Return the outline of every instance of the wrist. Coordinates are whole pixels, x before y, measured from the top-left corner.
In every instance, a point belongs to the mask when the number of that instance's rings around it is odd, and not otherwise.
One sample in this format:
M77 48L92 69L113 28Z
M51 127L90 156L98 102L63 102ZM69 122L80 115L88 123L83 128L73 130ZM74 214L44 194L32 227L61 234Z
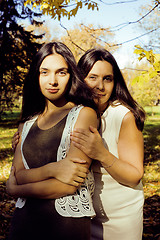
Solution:
M46 172L47 178L56 178L59 170L58 171L59 167L59 162L53 162L51 163L50 163L46 165L47 167L47 174Z
M98 161L100 161L102 165L105 164L107 157L108 159L109 151L104 147L100 153L98 159Z
M111 153L107 150L106 151L106 155L105 153L101 162L102 166L107 170L107 169L112 167L118 159L117 157L116 157Z
M49 163L46 165L45 178L46 179L54 177L53 175L54 175L53 171L54 167L53 169L53 163Z
M13 197L19 197L18 194L18 185L12 185L12 187L8 189L8 193Z

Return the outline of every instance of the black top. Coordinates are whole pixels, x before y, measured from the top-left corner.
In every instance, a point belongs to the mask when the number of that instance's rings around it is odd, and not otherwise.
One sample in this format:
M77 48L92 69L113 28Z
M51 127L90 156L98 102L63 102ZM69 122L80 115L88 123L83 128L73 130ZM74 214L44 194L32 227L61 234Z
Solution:
M57 161L57 152L60 142L62 134L65 124L67 116L66 116L59 122L54 126L46 130L43 130L39 128L37 124L37 119L31 128L24 142L23 147L23 154L27 163L30 169L31 168L35 168L40 167L48 163Z

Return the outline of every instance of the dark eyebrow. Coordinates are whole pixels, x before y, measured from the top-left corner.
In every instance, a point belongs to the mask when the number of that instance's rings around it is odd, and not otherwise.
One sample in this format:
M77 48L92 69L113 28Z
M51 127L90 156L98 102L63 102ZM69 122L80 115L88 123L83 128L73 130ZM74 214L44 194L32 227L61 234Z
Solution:
M113 74L108 74L103 77L113 77Z
M42 70L48 70L48 68L40 67L40 70L44 69Z
M98 75L93 73L89 73L89 75L98 76Z
M66 67L58 69L55 71L58 72L66 70L68 73L68 68L64 68ZM40 70L48 70L48 68L42 67L40 67Z
M58 69L57 70L56 72L64 71L64 70L68 72L68 68L64 68L66 67Z

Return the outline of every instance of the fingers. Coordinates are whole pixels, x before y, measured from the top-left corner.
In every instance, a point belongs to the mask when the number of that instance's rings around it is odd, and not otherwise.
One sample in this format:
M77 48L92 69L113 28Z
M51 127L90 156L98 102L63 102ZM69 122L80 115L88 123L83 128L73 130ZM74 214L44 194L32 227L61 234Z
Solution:
M98 132L97 128L94 127L90 125L89 128L89 129L91 132L97 134L95 133L99 133Z
M87 165L83 165L77 164L75 162L74 169L74 176L85 178L87 174L89 171ZM74 162L74 159L72 159L70 160Z
M84 183L85 179L86 178L82 178L78 177L72 181L70 185L72 185L76 187L78 187L82 185Z
M84 183L85 179L86 178L89 171L87 167L82 167L82 165L76 165L76 170L74 174L72 175L72 179L70 179L70 184L76 186L76 187L82 185L80 184ZM75 159L75 160L79 160L77 159L79 158ZM73 158L72 160L74 160Z
M15 174L15 168L16 167L12 166L10 172L10 176L14 176Z
M12 149L14 152L19 141L20 135L19 137L19 132L17 131L14 135L12 141Z
M75 141L74 142L74 138L72 141L73 145L85 153L85 150L83 150L84 148L85 147L81 144Z
M82 164L87 162L88 161L78 158L74 158L70 159L70 160L75 163L79 163Z
M81 133L78 133L74 132L71 136L71 140L74 145L75 146L81 150L82 150L82 146L86 146L88 141L88 137L85 136L80 134Z
M89 130L85 129L78 128L74 128L73 133L72 131L71 135L75 134L79 134L79 136L81 136L83 138L88 137L88 136L90 132Z

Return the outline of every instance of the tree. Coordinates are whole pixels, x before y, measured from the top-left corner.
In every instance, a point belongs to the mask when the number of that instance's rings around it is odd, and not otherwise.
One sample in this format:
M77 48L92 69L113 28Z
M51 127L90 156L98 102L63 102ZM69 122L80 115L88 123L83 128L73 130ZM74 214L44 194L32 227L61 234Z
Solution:
M63 42L70 48L74 55L77 61L85 51L94 47L98 47L102 46L107 49L111 50L110 48L111 48L109 43L112 42L113 42L114 34L110 32L109 28L107 28L105 29L100 27L96 29L97 28L94 28L92 24L91 24L87 26L83 24L80 24L71 30L67 30L68 35L64 36L61 37L61 41ZM112 51L116 50L114 49L112 47Z
M39 16L39 13L34 13L28 8L24 8L24 4L23 0L16 1L12 0L1 0L0 5L0 117L2 112L13 107L16 99L21 95L23 82L26 72L28 65L29 65L33 55L39 47L40 45L34 41L43 36L33 36L32 32L28 32L21 26L18 23L19 20L29 19L31 23L37 23L34 18L34 16ZM38 22L40 24L42 23Z
M136 46L136 48L134 52L139 55L139 61L143 60L141 59L146 59L149 64L148 69L147 69L139 74L132 80L133 94L133 95L137 100L138 102L144 106L152 106L156 104L160 99L160 54L154 54L152 50L148 51L145 50L139 46Z
M89 0L83 0L85 1L79 0L57 0L53 1L47 0L26 0L25 5L27 5L28 4L33 6L34 7L40 6L41 11L42 9L43 14L51 15L54 18L58 18L59 21L61 18L62 17L67 16L69 20L71 16L75 16L77 14L78 10L85 6L86 7L93 10L96 9L98 10L98 5L95 1Z
M140 15L143 16L140 22L139 23L140 28L145 31L146 34L148 31L148 36L149 42L148 46L144 46L145 48L147 47L148 49L159 48L160 36L159 32L160 26L160 13L159 9L160 5L160 1L159 0L155 0L154 2L153 0L151 5L146 5L141 8L141 12ZM143 14L147 12L147 14Z

